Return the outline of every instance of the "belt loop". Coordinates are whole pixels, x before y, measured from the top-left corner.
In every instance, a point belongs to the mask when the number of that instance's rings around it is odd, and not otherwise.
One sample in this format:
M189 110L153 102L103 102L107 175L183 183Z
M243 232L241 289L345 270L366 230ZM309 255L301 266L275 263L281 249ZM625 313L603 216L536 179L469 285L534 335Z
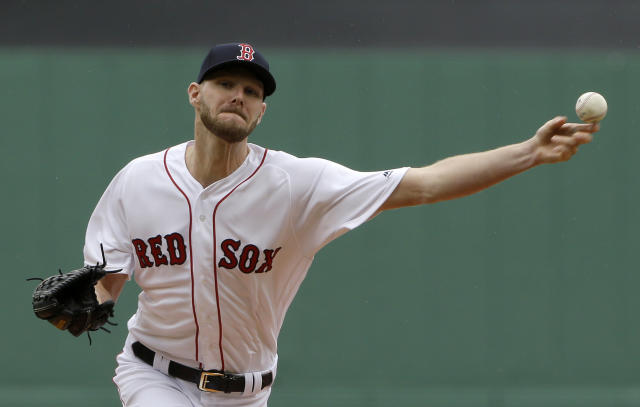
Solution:
M254 385L253 392L256 393L261 391L262 389L262 373L260 372L254 372L252 373Z
M253 374L251 373L244 373L245 386L244 390L243 395L249 395L253 394L254 388L254 381Z
M170 360L166 358L163 357L159 352L155 352L153 363L153 368L160 371L165 374L169 375L169 368Z

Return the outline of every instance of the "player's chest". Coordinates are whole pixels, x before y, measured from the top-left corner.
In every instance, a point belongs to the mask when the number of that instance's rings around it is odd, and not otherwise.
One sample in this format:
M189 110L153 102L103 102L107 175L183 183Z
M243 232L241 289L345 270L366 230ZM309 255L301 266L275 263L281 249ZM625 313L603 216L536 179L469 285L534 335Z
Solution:
M221 268L238 269L244 273L264 272L269 270L274 260L288 239L290 227L290 197L286 183L257 177L253 182L205 190L169 188L163 185L148 185L139 189L128 199L125 210L129 227L129 233L135 250L140 260L140 266L144 268L185 264L190 256L199 261L220 263Z

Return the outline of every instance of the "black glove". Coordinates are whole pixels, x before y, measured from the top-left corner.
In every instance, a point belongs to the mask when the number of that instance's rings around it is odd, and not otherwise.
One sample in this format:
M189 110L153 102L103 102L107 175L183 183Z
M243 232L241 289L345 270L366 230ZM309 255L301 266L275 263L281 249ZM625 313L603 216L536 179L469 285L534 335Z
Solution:
M103 263L95 266L87 266L64 274L59 270L59 274L46 278L36 287L32 298L33 310L37 317L48 321L61 330L68 330L73 336L78 336L85 332L101 329L106 330L103 326L106 322L114 326L108 319L113 316L114 301L109 300L99 305L94 287L97 282L107 274L117 272L122 270L105 271L106 262L103 255Z

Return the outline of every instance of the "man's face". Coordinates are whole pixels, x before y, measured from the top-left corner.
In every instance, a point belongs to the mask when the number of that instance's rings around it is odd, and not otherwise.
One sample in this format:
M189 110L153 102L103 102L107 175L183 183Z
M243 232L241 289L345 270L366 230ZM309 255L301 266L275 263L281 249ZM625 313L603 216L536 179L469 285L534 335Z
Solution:
M195 104L201 121L210 132L230 143L236 143L246 139L260 121L267 105L263 102L263 84L248 70L241 68L231 68L217 71L202 82L200 88L199 101Z

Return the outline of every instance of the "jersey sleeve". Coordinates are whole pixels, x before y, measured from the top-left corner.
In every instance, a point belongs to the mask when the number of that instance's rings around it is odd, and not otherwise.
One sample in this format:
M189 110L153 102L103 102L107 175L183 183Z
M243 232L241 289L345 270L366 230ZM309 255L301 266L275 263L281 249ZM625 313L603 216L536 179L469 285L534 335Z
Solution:
M292 193L293 224L299 241L306 255L310 257L331 241L360 225L373 216L395 189L408 169L408 167L376 172L359 172L333 162L321 159L306 159L305 169L292 174Z
M132 249L131 241L126 223L126 216L122 202L129 165L120 171L112 180L101 197L90 218L86 231L84 249L84 261L86 265L94 265L102 262L101 243L104 249L105 259L107 263L106 270L120 269L131 277L135 264Z

